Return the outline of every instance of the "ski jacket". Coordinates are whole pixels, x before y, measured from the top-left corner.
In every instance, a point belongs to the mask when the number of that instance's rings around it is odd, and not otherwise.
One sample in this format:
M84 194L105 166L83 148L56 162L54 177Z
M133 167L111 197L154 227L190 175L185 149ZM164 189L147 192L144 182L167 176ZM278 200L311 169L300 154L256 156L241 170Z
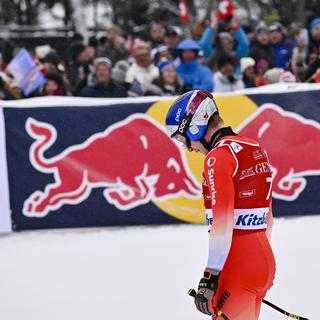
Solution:
M253 140L239 135L233 136L223 136L205 158L204 169L203 192L207 223L209 227L209 247L208 268L218 270L222 270L228 256L232 240L234 230L240 230L251 231L267 229L270 236L272 221L271 198L271 188L272 184L271 169L266 153L262 150L257 142Z
M185 63L181 61L176 70L179 77L182 81L184 86L190 86L192 90L204 90L212 92L214 87L213 79L211 70L207 67L200 64L198 59L194 59L191 63Z

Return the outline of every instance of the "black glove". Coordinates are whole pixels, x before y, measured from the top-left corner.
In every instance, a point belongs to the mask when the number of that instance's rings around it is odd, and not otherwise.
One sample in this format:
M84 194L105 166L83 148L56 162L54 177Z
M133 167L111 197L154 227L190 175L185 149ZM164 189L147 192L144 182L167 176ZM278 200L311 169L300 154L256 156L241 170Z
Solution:
M198 290L195 296L195 303L198 310L204 314L213 315L215 314L215 310L213 308L213 299L216 293L218 285L218 280L220 275L219 271L209 269L205 269L203 278L199 281Z

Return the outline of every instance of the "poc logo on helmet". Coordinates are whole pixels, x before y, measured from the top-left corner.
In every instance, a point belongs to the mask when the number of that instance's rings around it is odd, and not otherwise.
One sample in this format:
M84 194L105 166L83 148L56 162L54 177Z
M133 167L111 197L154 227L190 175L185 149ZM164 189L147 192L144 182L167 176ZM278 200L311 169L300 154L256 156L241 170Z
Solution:
M180 108L179 108L175 117L175 120L178 121L179 121L179 120L181 113L182 109Z
M185 119L183 119L179 127L178 131L183 134L184 133L184 129L187 123L187 120Z

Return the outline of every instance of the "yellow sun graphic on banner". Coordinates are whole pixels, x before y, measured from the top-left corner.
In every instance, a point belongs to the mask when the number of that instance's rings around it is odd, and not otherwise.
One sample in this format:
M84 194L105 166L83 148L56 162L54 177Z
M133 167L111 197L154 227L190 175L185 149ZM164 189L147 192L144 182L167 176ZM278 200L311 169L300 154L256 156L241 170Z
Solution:
M200 195L198 199L190 199L184 196L179 196L161 201L159 200L154 200L153 203L164 212L176 218L187 222L198 223L205 223L205 208L204 210L202 195ZM226 126L231 126L234 130L247 118L256 111L258 107L255 102L250 99L246 96L236 95L230 96L216 96L215 100L218 106L220 115L224 120ZM193 152L191 153L185 150L185 155L190 171L199 183L201 186L204 157L202 154ZM146 113L163 126L165 125L165 118L168 110L174 100L169 100L156 102L148 109Z

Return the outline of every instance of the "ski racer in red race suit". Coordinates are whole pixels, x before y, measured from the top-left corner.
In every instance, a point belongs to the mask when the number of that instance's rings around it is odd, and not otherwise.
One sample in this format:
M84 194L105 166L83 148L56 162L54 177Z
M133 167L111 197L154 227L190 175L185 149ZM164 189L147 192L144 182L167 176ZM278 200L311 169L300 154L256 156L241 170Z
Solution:
M275 272L275 263L273 253L269 243L272 224L271 193L272 182L270 165L266 154L255 140L235 134L231 128L225 126L212 96L209 92L196 90L186 93L178 98L169 109L166 119L166 127L172 138L184 144L189 151L200 152L205 155L203 181L203 192L207 223L209 227L209 248L208 261L203 276L200 281L195 299L196 308L203 313L211 315L213 319L219 319L218 311L222 311L230 320L253 320L258 319L262 300L273 283Z

